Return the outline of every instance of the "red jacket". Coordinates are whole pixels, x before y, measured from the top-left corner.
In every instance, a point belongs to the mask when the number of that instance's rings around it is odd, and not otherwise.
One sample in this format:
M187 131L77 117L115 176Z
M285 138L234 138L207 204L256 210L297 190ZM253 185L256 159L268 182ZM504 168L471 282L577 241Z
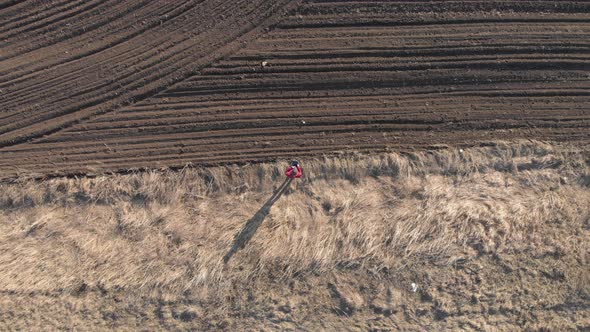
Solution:
M301 178L303 174L303 172L301 166L297 165L296 167L292 166L289 166L285 172L286 176L292 179L297 178Z

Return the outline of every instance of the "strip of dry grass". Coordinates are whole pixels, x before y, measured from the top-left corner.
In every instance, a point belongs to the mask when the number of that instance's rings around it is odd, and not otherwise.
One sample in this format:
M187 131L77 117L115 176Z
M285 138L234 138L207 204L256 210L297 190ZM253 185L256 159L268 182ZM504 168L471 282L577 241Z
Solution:
M233 284L265 287L255 282L270 276L288 279L296 275L327 272L343 268L368 268L376 273L396 271L421 264L448 265L462 264L482 255L521 253L534 256L551 255L577 261L568 272L571 288L561 296L589 296L590 224L590 174L587 155L575 148L528 141L461 150L452 149L404 154L391 153L371 156L351 155L304 160L305 179L294 182L271 208L260 209L282 181L285 163L219 167L206 169L186 168L180 171L159 170L125 175L107 175L94 178L65 178L40 181L25 180L0 186L0 291L27 294L66 294L89 290L128 290L144 296L173 297L186 291L206 293L223 306L231 297ZM262 219L247 243L225 263L224 259L247 222L254 216Z

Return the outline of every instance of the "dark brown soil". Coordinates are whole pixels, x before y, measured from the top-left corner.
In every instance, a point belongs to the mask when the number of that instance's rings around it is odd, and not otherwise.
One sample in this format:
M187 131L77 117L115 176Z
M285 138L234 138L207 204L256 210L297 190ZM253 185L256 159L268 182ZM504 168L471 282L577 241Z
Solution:
M72 2L57 1L41 6L27 2L10 4L1 9L0 106L0 178L9 178L22 173L49 174L93 173L134 168L255 161L355 150L364 151L425 148L445 144L465 146L520 138L587 143L590 138L590 15L589 2L460 1L455 2L267 1L213 1L142 2L134 5L108 1Z

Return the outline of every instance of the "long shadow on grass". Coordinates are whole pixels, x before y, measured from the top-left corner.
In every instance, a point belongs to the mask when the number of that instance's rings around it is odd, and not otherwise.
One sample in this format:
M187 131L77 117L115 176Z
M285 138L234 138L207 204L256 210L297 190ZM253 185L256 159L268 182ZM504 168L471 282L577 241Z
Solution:
M289 186L292 181L292 179L287 178L268 200L257 212L252 218L248 220L240 232L236 236L231 249L229 251L223 258L226 264L234 254L239 250L245 247L245 246L251 239L254 235L261 224L269 213L271 208L274 204L283 194Z

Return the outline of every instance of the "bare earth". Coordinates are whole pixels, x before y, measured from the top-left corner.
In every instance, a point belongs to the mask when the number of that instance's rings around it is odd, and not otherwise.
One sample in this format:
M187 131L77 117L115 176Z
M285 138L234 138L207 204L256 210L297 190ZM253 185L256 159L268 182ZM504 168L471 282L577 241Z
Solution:
M583 1L524 2L520 1L409 2L291 1L213 1L198 2L180 1L125 3L109 1L73 2L56 1L42 6L27 2L3 5L0 15L5 22L0 29L0 173L3 179L25 173L44 174L92 173L133 168L254 161L353 150L362 151L403 150L431 147L435 144L474 145L498 139L532 138L588 144L590 136L590 43L590 4Z

